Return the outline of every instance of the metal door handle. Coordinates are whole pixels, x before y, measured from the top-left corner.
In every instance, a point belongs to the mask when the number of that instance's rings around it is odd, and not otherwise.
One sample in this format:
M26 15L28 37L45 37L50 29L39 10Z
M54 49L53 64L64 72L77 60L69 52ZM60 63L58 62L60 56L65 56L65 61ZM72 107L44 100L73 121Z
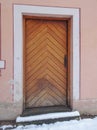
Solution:
M68 62L68 59L66 54L64 57L64 65L67 69Z

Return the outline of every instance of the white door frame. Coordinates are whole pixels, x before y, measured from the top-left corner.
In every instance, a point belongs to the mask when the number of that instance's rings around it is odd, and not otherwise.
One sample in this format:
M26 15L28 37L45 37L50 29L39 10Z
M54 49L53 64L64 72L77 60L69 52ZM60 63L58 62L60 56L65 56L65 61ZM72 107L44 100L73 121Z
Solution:
M59 17L60 18L71 18L72 20L72 25L71 40L72 38L71 47L71 55L70 59L72 59L71 77L72 81L70 86L71 88L71 97L72 101L77 100L79 100L79 72L80 74L79 69L80 60L79 57L79 24L79 9L72 8L68 8L50 7L37 6L23 5L14 5L14 102L17 102L21 100L22 105L23 103L23 15L41 16Z

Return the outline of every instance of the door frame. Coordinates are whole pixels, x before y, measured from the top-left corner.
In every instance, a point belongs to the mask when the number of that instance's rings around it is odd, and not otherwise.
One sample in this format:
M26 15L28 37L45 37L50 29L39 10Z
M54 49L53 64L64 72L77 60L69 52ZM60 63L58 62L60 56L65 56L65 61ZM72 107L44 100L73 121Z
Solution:
M15 3L14 8L14 103L19 102L21 102L22 107L21 110L23 107L23 99L24 101L23 94L23 17L24 15L33 16L39 16L48 17L66 18L70 19L71 22L70 23L71 28L70 35L70 100L71 106L73 109L73 101L78 100L79 100L80 94L79 92L80 88L80 58L79 49L80 45L79 34L79 20L80 16L79 15L80 11L79 8L70 8L48 7L40 6L22 5L16 5Z

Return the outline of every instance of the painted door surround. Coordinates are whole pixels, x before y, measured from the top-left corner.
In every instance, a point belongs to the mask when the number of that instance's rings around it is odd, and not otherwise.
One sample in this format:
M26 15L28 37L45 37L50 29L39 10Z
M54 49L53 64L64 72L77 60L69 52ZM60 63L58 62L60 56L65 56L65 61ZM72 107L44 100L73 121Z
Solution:
M37 6L25 5L14 5L14 103L21 101L22 107L23 105L23 15L42 16L56 17L61 18L70 18L71 20L71 46L70 50L71 54L70 59L71 63L70 70L70 78L71 82L70 87L71 103L72 105L73 104L73 101L79 100L79 95L80 97L79 90L79 79L80 81L79 73L80 65L79 67L80 62L79 55L79 19L79 9L72 8L68 8L50 7ZM73 106L71 105L71 106L72 108Z
M1 52L1 3L0 5L0 70L5 68L5 60L2 60L1 57L2 59Z

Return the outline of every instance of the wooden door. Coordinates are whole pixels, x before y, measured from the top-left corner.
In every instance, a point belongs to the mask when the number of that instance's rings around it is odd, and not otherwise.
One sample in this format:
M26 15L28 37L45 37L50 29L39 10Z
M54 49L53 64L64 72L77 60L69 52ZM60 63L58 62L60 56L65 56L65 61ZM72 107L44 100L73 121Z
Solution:
M65 66L64 68L64 58L67 54L67 22L65 21L56 20L52 20L26 19L25 22L25 74L25 83L24 81L25 87L25 106L26 108L35 107L49 106L62 105L66 105L66 101L67 81L67 70Z

